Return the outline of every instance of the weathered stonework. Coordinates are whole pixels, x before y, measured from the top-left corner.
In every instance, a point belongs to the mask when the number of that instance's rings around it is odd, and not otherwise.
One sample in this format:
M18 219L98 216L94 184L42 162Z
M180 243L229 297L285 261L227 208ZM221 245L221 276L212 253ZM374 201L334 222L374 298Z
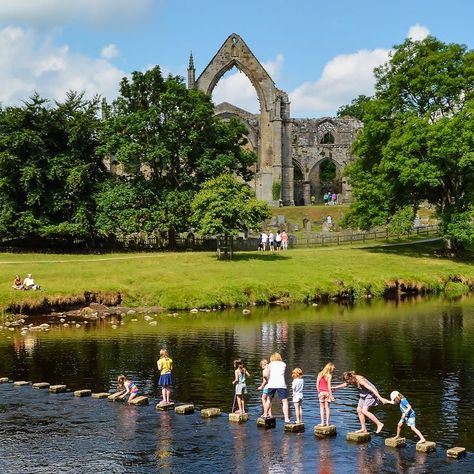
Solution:
M249 420L249 416L248 413L241 414L239 413L230 413L229 416L229 420L230 422L241 423L247 422Z
M362 433L360 432L348 432L346 436L346 440L351 442L360 443L365 443L370 442L371 438L371 437L370 433L366 432Z
M319 438L324 438L333 437L337 435L337 430L335 425L320 425L320 424L315 426L313 431L315 436Z
M269 75L239 35L231 34L226 40L199 77L195 80L195 70L192 55L190 58L188 72L188 87L199 89L210 95L222 76L234 66L246 74L256 91L260 104L260 114L252 114L227 102L216 106L215 113L225 120L235 116L244 124L248 131L248 149L255 151L258 157L253 184L257 197L275 205L279 202L272 199L272 185L278 181L281 185L281 202L286 205L300 204L309 205L313 200L320 201L324 192L329 191L338 194L340 202L349 202L351 197L350 185L342 175L343 168L352 160L351 147L357 133L362 128L362 122L352 118L290 119L290 100L285 92L277 88ZM329 160L336 168L335 177L329 183L320 180L320 165Z
M401 437L394 437L390 438L386 438L385 440L385 444L387 447L398 448L404 447L406 444L406 439Z
M416 451L421 452L427 453L432 452L436 450L436 443L434 442L428 441L422 442L424 443L418 442L416 445Z
M185 405L180 405L175 407L175 413L180 414L190 414L194 413L195 409L193 404L183 404Z
M221 415L221 410L218 408L206 408L201 410L201 417L206 418L210 418L217 417Z

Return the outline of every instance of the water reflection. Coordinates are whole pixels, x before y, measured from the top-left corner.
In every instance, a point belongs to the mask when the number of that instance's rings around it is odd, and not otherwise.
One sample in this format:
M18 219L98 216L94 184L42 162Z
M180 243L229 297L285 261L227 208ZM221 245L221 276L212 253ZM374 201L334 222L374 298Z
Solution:
M87 401L74 401L74 406L84 407L87 422L93 429L85 438L89 447L97 442L98 456L106 459L115 470L127 472L132 459L142 467L129 472L149 472L154 469L170 472L185 472L189 463L202 472L313 472L326 473L353 472L432 472L460 468L474 472L471 457L455 465L445 463L443 449L457 444L474 452L474 436L471 429L474 401L474 303L471 298L458 302L445 302L435 299L419 303L412 301L385 304L374 301L367 305L345 306L273 308L254 308L250 317L244 317L237 311L170 318L163 316L157 318L157 325L151 326L141 318L136 323L127 319L114 331L109 322L100 320L86 328L56 328L23 336L18 332L0 332L0 376L54 383L64 383L72 389L90 388L101 391L114 387L118 373L126 373L150 397L158 397L156 361L161 347L169 347L174 363L175 386L171 398L183 402L193 402L198 406L218 406L228 413L233 401L232 360L242 357L253 377L249 379L247 405L253 418L261 413L260 393L255 389L261 382L260 360L276 350L282 354L288 366L287 383L292 368L300 366L305 374L304 409L305 434L283 433L281 423L277 430L257 431L253 421L245 425L229 425L226 419L202 421L199 416L177 417L173 412L155 413L154 407L139 408L118 404L92 404ZM406 395L417 411L417 423L425 436L438 442L440 448L438 454L426 456L415 452L411 431L404 432L410 442L404 451L386 450L382 438L394 434L400 411L390 405L377 409L377 415L385 424L383 437L374 437L369 446L353 446L345 443L345 432L359 428L355 408L357 395L354 389L338 392L331 411L331 421L338 426L338 439L315 440L311 428L319 422L319 406L315 384L316 373L331 359L336 365L335 384L343 370L354 369L373 381L385 397L395 388ZM71 410L66 399L27 389L21 390L0 386L0 434L3 439L15 438L15 446L24 458L33 462L26 445L45 449L43 439L65 430L75 443L78 455L87 453L74 421L78 414ZM106 444L93 433L99 420L107 425L110 436ZM0 445L0 459L16 459L7 442ZM114 435L125 445L112 453ZM28 442L19 435L26 426L30 431ZM68 413L68 418L58 417L58 409ZM275 415L281 415L280 404L275 404ZM41 413L41 418L33 417L32 413Z

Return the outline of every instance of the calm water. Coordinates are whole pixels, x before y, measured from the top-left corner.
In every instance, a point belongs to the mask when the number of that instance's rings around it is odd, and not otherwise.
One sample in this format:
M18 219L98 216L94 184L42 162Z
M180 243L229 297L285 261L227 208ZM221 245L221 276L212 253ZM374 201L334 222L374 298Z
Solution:
M311 472L328 473L411 472L474 472L474 455L459 461L446 460L445 449L458 444L474 453L474 302L473 298L450 302L433 300L419 302L362 304L352 308L334 305L325 307L255 308L248 317L238 311L155 317L158 325L152 326L140 316L127 316L124 324L113 330L110 322L101 321L81 328L52 327L50 331L20 335L19 331L0 330L0 375L13 379L65 383L72 389L91 388L95 391L107 391L114 387L117 375L122 372L135 380L147 395L158 398L156 361L161 347L167 346L174 361L176 385L171 397L180 402L193 402L198 406L218 406L228 413L233 402L232 361L238 357L244 358L253 376L249 383L248 406L252 419L249 423L237 426L229 423L226 417L202 421L198 414L186 416L156 412L153 403L147 407L133 407L101 400L75 398L69 393L55 395L25 387L15 387L11 384L0 385L0 473L97 472L128 473L171 472ZM350 388L336 393L337 403L333 404L332 421L338 428L338 438L320 441L314 438L311 428L319 422L319 408L315 388L315 374L331 359L336 365L336 383L344 370L353 369L370 379L386 398L394 388L405 394L417 412L417 425L428 439L438 442L438 452L427 455L415 452L415 439L406 427L403 433L408 439L407 448L397 451L384 447L384 437L393 436L399 417L399 409L389 405L377 408L376 414L386 424L381 436L373 436L369 445L357 446L345 442L345 433L359 427L356 414L357 394ZM301 367L305 373L304 414L307 431L302 434L284 433L282 419L274 430L258 431L254 420L261 413L260 396L256 389L262 379L258 361L276 350L281 352L289 368Z

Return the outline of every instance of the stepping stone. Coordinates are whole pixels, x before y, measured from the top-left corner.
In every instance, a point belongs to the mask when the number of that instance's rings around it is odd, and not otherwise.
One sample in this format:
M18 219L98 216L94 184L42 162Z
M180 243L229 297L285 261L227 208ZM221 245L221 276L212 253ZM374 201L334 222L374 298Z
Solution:
M50 384L46 382L38 382L40 383L35 383L31 386L35 389L45 389L50 387Z
M248 413L242 413L244 414L236 413L230 413L229 416L229 420L230 422L241 423L247 422L249 419L249 417Z
M52 393L56 393L65 392L67 388L67 386L65 385L53 385L49 387L49 392Z
M295 432L293 433L303 432L305 431L305 427L304 423L285 423L284 430L286 432Z
M0 378L0 384L7 383L9 382L9 378L7 377L2 377L4 378Z
M466 448L462 447L454 447L447 450L447 456L451 458L458 459L466 455Z
M160 411L164 411L173 410L175 406L174 402L169 402L171 403L162 404L158 403L156 406L156 410Z
M91 396L92 392L90 389L84 389L80 390L74 391L74 396L77 397L86 397Z
M14 386L26 386L31 384L31 382L27 381L15 381L14 384Z
M201 417L206 418L208 418L217 417L221 415L221 411L220 408L207 408L201 410Z
M92 393L92 398L97 399L103 399L108 398L110 394L107 392L102 392L98 393Z
M194 413L195 409L193 404L183 404L185 405L180 405L175 407L175 413L180 414L190 414Z
M423 443L417 443L416 446L416 451L421 452L428 453L436 450L436 442L426 441Z
M370 442L371 438L371 437L370 433L366 432L366 433L353 432L349 432L346 436L346 440L352 442L359 443L363 443Z
M337 435L336 425L316 425L314 428L314 435L319 438L324 438L333 437Z
M119 397L125 393L125 390L123 390L114 393L108 396L108 400L111 401L122 401L124 400Z
M256 421L258 427L266 428L267 429L276 427L276 418L274 417L266 417L268 418L258 417Z
M385 438L385 444L387 447L398 448L404 447L406 444L406 439L401 437L397 438L398 437L393 437L389 438Z
M138 406L147 405L149 404L149 400L148 397L144 396L137 396L127 403L131 404L129 405L134 405Z

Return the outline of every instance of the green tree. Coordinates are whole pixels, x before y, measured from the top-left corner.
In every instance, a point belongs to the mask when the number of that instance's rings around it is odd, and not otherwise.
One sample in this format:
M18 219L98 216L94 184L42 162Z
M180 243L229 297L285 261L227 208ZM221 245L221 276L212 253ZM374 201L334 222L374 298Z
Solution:
M248 180L251 176L249 168L256 160L255 154L244 150L241 146L246 143L246 128L235 119L225 123L214 116L214 108L210 97L198 90L187 90L181 78L173 76L163 78L159 66L145 72L133 72L131 80L124 78L121 83L119 96L107 110L103 131L104 145L101 149L104 154L111 156L124 165L127 178L134 187L142 192L141 200L144 206L152 209L158 206L160 212L154 212L156 229L169 234L171 244L176 232L186 230L189 224L190 208L192 199L202 183L224 172L233 172Z
M371 99L370 97L363 95L359 95L358 97L352 100L350 104L342 106L338 109L337 114L338 117L351 117L361 120L359 121L364 121L365 107Z
M444 44L431 36L422 41L408 40L396 47L389 61L375 70L376 82L376 95L364 105L364 128L355 142L354 151L359 158L346 171L351 181L355 200L346 219L347 224L362 228L385 224L395 215L400 216L401 209L411 207L414 214L422 202L432 203L435 207L447 248L450 252L460 248L464 242L472 242L474 238L474 119L474 53L461 44Z
M234 237L238 232L260 229L263 221L271 216L270 208L267 203L256 199L254 192L249 185L240 181L230 174L224 174L205 183L195 197L192 203L192 221L201 235L223 235L226 239Z
M64 102L51 104L36 94L21 107L8 107L0 111L0 234L8 236L25 238L46 237L88 238L94 235L94 218L95 208L94 195L97 185L106 177L101 158L95 153L98 142L98 99L85 100L82 94L69 92Z

